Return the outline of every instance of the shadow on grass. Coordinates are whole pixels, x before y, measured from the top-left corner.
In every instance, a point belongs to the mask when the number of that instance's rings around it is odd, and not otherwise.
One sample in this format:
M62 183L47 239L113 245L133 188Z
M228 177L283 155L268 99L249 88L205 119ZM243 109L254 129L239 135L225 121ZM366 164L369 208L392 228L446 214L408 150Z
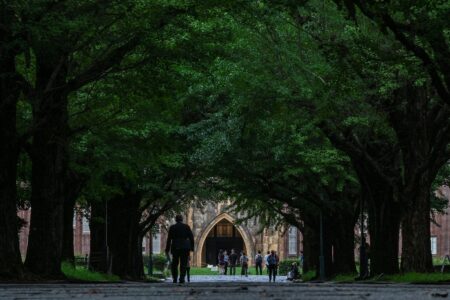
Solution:
M398 283L425 284L431 284L450 283L450 274L434 273L414 273L406 273L391 275L385 275L381 274L365 280L360 280L356 281L355 279L359 274L339 274L334 277L331 281L339 283Z
M72 281L91 282L119 282L122 280L117 276L98 272L94 272L82 267L75 267L69 263L63 262L61 268L62 271L68 280Z

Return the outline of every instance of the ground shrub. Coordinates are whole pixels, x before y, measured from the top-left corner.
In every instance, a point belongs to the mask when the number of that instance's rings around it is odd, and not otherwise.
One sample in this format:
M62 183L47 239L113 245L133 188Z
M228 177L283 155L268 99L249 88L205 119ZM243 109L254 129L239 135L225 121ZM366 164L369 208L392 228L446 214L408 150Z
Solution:
M300 265L300 261L297 259L288 259L280 261L279 265L278 274L281 275L288 275L286 274L290 271L292 263L296 262L299 267Z

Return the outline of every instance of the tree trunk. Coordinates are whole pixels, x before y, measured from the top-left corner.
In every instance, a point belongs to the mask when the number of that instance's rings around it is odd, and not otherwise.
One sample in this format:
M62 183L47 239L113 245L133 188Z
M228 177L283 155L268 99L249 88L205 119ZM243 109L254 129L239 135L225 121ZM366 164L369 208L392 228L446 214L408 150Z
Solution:
M18 149L16 137L16 104L15 99L11 99L11 96L6 95L7 87L12 85L6 80L1 78L0 113L0 278L20 278L23 273L23 269L19 245L18 234L18 227L16 187L17 166L18 156ZM3 61L0 61L0 69L3 69Z
M334 233L333 236L333 258L334 272L337 274L351 274L356 273L355 258L354 252L355 248L355 234L354 230L356 221L354 215L352 216L348 216L348 218L344 218L336 216L333 220L333 227L332 229ZM343 216L347 216L345 213Z
M62 252L62 260L73 264L75 263L74 248L73 219L74 215L75 197L68 197L64 203L63 209L64 213L63 237Z
M394 200L392 188L382 183L378 185L376 179L372 177L371 186L363 189L366 197L366 203L368 206L368 226L370 238L370 247L367 253L370 260L370 272L372 275L381 274L394 274L399 272L398 250L400 222L401 217L400 204Z
M18 153L19 153L16 132L16 106L18 97L20 92L15 75L15 53L12 52L10 44L12 37L8 29L2 27L0 30L0 133L0 278L5 279L20 279L23 275L23 268L19 246L18 233L18 224L16 202L16 184ZM0 15L4 26L9 23L13 17L12 12L6 9L6 5L3 2L0 7Z
M404 196L410 196L410 204L411 204L405 212L402 224L402 272L434 272L432 260L430 241L430 188L428 184L418 185L418 187L410 194Z
M140 230L139 225L141 218L141 214L139 208L141 197L139 194L131 193L125 193L122 196L113 198L108 204L109 226L110 232L114 232L109 241L111 251L110 268L114 274L127 279L142 279L143 274L142 251L142 244L138 243L143 240L140 237ZM138 263L139 257L141 259Z
M100 272L107 273L107 254L106 231L106 206L104 201L95 201L90 203L91 214L90 217L90 247L89 268L90 270Z
M63 208L66 190L65 186L68 164L68 113L67 109L68 103L67 96L63 90L48 92L48 82L54 80L54 86L64 85L66 73L64 69L55 73L55 68L60 62L60 57L52 61L46 54L36 55L37 65L37 76L36 83L38 94L33 103L33 123L34 127L33 142L31 147L32 175L31 181L32 185L31 202L32 211L27 255L25 265L31 272L46 278L62 278L61 265L63 226Z
M309 225L305 222L304 226L303 239L303 253L304 257L303 268L303 273L311 271L319 271L319 258L318 253L320 252L319 241L318 233L316 229Z
M319 216L312 217L305 217L303 248L304 250L304 261L303 272L316 271L316 277L320 277L320 257L321 253L320 242L320 227ZM325 269L325 277L328 278L332 277L334 273L332 253L332 235L331 228L329 225L329 220L325 217L323 217L323 250Z

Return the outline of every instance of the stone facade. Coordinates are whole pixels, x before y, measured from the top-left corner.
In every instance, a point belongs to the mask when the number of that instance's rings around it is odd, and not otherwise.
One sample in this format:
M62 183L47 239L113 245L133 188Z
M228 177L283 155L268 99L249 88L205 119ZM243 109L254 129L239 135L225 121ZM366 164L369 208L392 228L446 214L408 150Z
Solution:
M192 207L184 213L184 220L192 229L195 241L195 250L192 260L192 266L206 266L206 239L211 236L214 229L219 223L229 222L234 226L237 236L243 237L243 249L238 249L246 252L250 259L251 265L258 250L261 250L263 254L270 250L276 250L281 259L292 257L298 257L302 248L302 235L296 230L290 234L290 229L284 228L279 229L269 228L261 229L257 219L251 219L243 223L236 222L244 215L237 215L228 211L226 202L220 203L208 203L204 208ZM433 256L440 258L450 254L450 207L445 214L435 216L435 223L431 223L431 247ZM76 256L84 256L89 253L90 234L88 221L81 212L77 212L74 218L74 251ZM174 221L161 219L159 223L159 233L145 238L142 249L144 255L163 253L167 236L167 229ZM25 225L20 232L20 249L23 257L25 257L28 240L29 224L31 210L18 211L18 216L25 221ZM438 190L439 195L450 200L450 188L445 186Z
M245 251L250 260L251 265L257 252L259 249L263 255L270 250L275 250L282 259L290 257L298 257L301 250L301 234L295 230L295 235L291 234L289 239L288 229L284 228L277 230L271 228L261 229L260 225L256 219L252 219L242 223L236 222L244 215L236 215L228 211L227 202L221 203L209 203L204 207L200 208L192 207L184 214L184 220L192 229L195 241L195 251L191 261L194 266L206 266L206 240L212 233L215 226L226 221L230 223L234 226L237 233L242 238L244 246L243 249L235 249ZM165 240L166 232L163 233L161 244L161 249L165 249ZM171 222L164 222L163 231L166 231ZM289 241L292 246L289 248Z

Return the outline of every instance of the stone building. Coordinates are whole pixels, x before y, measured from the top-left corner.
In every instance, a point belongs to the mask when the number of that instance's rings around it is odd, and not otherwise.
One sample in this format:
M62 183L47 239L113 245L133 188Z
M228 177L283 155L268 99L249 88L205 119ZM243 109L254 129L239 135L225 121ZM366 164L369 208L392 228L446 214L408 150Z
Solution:
M233 248L239 251L245 251L249 257L252 264L257 251L261 250L263 254L270 250L276 250L281 259L298 257L302 248L302 235L295 227L277 229L269 228L261 229L257 219L251 219L243 223L237 221L245 215L231 213L227 210L227 202L217 203L212 202L201 208L192 207L185 212L184 220L192 229L195 241L195 250L192 260L192 265L197 267L216 264L218 249L230 250ZM431 224L431 234L430 247L434 257L441 258L450 253L450 219L449 215L450 209L447 209L445 214L435 216L436 224ZM76 256L84 256L89 253L90 232L88 219L81 212L77 212L74 217L73 225L74 235L74 251ZM142 247L143 255L163 253L167 236L167 229L174 221L161 219L158 225L157 233L145 238ZM20 235L20 247L22 255L25 256L27 246L29 229L27 225L22 228ZM439 189L440 196L450 199L450 187L444 186ZM30 216L30 210L17 212L19 216L28 224Z
M436 214L434 218L435 220L431 224L430 230L431 236L430 240L431 246L431 250L433 257L442 258L450 254L450 218L449 214L450 212L450 208L446 208L445 214ZM436 196L443 198L450 199L450 188L447 186L441 186L436 192Z
M229 253L232 248L238 251L243 251L248 255L251 265L258 250L264 253L270 250L275 250L282 259L290 257L294 258L299 256L301 249L301 235L297 228L293 227L276 230L269 228L261 229L256 219L252 219L242 223L237 222L242 216L228 212L226 203L210 203L202 208L190 208L185 215L185 221L192 229L195 241L195 250L192 261L193 266L217 265L217 257L220 249L227 250ZM162 250L165 246L165 238L160 243Z

